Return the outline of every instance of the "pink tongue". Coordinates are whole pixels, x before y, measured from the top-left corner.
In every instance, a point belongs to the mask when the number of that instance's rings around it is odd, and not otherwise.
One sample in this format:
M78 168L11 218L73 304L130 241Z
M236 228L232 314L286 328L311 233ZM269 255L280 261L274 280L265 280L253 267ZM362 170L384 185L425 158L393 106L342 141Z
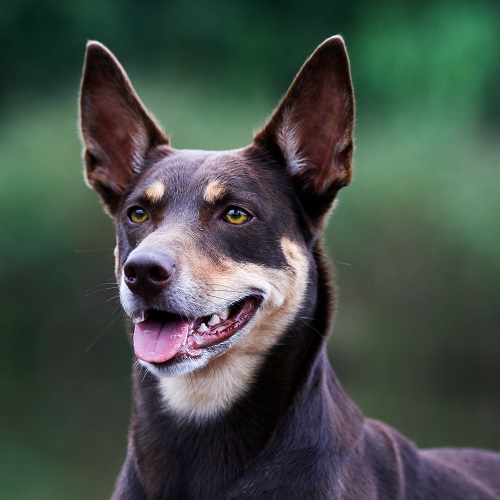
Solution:
M165 362L173 357L179 352L187 337L190 324L182 321L173 321L165 322L159 319L151 319L136 324L133 337L133 341L135 353L138 358L143 361L155 363Z

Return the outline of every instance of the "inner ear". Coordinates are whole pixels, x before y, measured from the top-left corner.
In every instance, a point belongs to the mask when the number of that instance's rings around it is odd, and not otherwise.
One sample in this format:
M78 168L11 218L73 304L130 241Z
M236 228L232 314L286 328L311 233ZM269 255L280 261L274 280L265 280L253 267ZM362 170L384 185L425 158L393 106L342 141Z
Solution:
M299 72L282 101L265 126L255 137L255 143L261 148L269 150L278 148L302 200L311 217L318 218L325 214L332 204L339 189L349 184L352 178L353 133L354 119L354 97L348 57L342 37L335 36L322 43L305 63Z
M111 52L99 42L88 42L80 95L80 119L81 133L85 149L84 154L85 172L87 183L100 194L110 214L115 214L121 198L144 168L144 161L153 150L170 143L140 100L123 68Z

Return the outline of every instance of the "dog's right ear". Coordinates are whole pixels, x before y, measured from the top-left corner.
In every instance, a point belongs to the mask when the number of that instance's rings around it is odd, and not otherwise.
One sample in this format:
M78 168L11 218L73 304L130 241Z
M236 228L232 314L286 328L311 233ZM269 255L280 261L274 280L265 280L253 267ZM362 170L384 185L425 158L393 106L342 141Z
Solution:
M91 41L87 45L80 95L80 125L84 148L85 176L88 184L98 192L103 200L107 210L112 216L116 213L122 196L130 187L140 173L147 155L155 148L168 145L169 141L142 104L124 70L112 53L100 43Z

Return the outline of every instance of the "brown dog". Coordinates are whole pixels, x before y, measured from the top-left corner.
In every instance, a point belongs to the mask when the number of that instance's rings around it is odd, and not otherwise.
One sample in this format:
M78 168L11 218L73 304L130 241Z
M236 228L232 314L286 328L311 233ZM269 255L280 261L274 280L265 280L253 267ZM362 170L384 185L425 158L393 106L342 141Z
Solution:
M421 451L390 427L364 417L343 390L329 364L326 353L326 339L330 330L334 299L327 265L322 256L321 239L326 220L339 189L350 183L352 171L354 103L349 64L343 40L335 36L321 44L300 71L284 99L250 146L237 150L218 152L174 149L140 101L120 64L107 49L95 41L88 44L81 93L81 124L87 181L101 196L117 227L116 272L123 308L132 325L135 354L133 412L127 457L113 494L116 499L450 499L500 499L500 455L484 451L448 449Z

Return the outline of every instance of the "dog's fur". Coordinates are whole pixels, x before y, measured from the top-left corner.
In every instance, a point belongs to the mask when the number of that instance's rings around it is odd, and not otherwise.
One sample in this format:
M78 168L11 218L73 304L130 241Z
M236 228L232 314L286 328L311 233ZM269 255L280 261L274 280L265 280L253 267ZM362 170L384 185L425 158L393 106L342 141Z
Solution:
M349 184L352 176L354 101L348 59L343 40L338 36L326 40L305 63L277 110L247 148L222 152L175 150L141 103L119 62L105 47L95 42L88 43L81 93L81 122L87 183L99 193L117 226L116 269L122 305L135 330L134 343L140 362L134 365L133 413L127 457L114 491L115 499L423 499L500 499L500 455L484 451L447 449L418 451L413 444L385 424L364 418L342 388L327 360L326 341L332 322L334 294L321 245L322 230L339 189ZM167 339L168 347L151 354L143 344L148 313L180 338L178 345ZM208 336L189 330L230 305L230 318L224 323L235 327L207 342ZM234 215L249 219L235 224Z

